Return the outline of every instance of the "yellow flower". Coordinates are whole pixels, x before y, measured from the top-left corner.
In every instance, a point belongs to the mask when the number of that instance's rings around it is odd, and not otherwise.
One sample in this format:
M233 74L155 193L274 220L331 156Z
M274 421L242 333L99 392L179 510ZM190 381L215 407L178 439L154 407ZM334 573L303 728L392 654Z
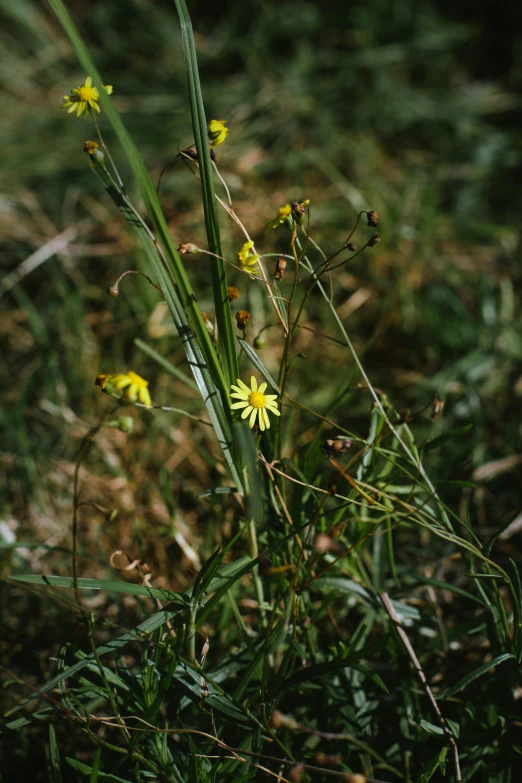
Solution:
M278 214L275 218L268 222L265 226L265 231L276 228L280 225L286 222L291 217L292 213L292 209L290 204L286 204L278 209Z
M214 119L208 123L208 135L211 147L214 148L218 146L224 142L229 133L229 130L226 126L228 121L222 121Z
M254 242L251 240L244 244L239 252L237 253L238 263L241 269L249 273L251 277L259 273L259 269L257 263L259 256L256 254L250 254L250 250L254 246Z
M99 113L100 109L98 102L100 97L97 88L92 86L92 79L89 75L85 80L84 84L76 88L72 89L70 94L64 96L63 103L61 108L68 108L68 113L76 112L78 117L84 116L93 110ZM104 90L109 96L113 91L112 85L105 85Z
M235 392L230 395L234 398L241 400L231 405L232 410L244 409L240 417L244 419L250 416L249 421L249 425L251 428L255 425L257 416L259 419L259 426L262 432L270 427L270 422L267 411L276 415L281 416L276 404L277 395L265 395L265 391L267 387L267 383L263 383L258 387L256 379L252 375L250 388L238 378L237 381L238 386L232 385L231 389Z
M125 402L134 403L138 401L150 408L152 404L150 394L148 388L149 382L142 378L131 370L124 374L106 375L99 375L95 381L95 385L103 391L108 383L115 389L124 390L122 398Z

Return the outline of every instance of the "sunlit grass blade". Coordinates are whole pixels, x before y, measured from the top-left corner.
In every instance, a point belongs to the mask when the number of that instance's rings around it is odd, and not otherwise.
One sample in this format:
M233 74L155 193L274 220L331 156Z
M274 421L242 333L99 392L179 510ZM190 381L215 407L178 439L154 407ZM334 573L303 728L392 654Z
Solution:
M200 169L207 238L209 250L217 256L222 257L219 226L207 132L207 125L199 76L195 45L191 22L185 0L174 0L180 21L185 62L187 72L192 121ZM228 297L225 266L221 258L213 258L211 264L215 310L218 329L219 341L225 355L229 382L233 383L237 375L237 363L232 322Z

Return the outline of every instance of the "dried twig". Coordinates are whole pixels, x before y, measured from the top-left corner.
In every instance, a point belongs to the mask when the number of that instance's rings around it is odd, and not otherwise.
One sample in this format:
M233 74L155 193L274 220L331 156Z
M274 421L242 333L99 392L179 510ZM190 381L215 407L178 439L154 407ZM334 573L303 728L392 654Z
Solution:
M428 697L436 714L438 722L442 729L452 751L454 760L455 776L456 783L462 782L458 750L456 743L449 726L440 709L430 688L420 663L404 629L387 593L384 592L379 594L385 609L393 623L402 642L411 660Z

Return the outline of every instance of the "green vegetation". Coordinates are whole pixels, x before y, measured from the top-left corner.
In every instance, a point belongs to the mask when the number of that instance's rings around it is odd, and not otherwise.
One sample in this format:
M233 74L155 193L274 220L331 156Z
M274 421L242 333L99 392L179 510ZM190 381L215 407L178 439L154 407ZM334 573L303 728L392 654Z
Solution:
M324 6L311 2L231 2L215 8L201 0L133 4L19 0L3 4L1 76L6 90L0 139L4 184L0 217L6 261L0 288L0 359L6 394L2 410L0 556L2 583L2 780L71 781L343 781L515 783L522 756L521 453L520 195L514 186L521 163L517 14L490 22L488 9L384 0ZM88 75L98 90L101 113L79 119L58 107ZM232 407L242 397L268 413L270 428L262 429ZM207 122L226 119L230 132L223 144L208 147ZM238 378L250 388L238 394L231 386Z

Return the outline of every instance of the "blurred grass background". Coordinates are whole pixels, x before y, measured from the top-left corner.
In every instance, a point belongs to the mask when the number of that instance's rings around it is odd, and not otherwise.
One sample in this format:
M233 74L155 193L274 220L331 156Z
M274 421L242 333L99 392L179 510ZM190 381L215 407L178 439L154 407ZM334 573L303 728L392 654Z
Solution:
M522 173L520 135L522 66L519 9L505 9L490 20L488 5L379 1L327 7L308 2L191 4L208 114L229 119L232 135L219 160L243 220L256 237L279 205L293 198L311 198L313 234L320 243L332 248L347 234L360 207L378 209L382 224L380 251L345 268L341 311L374 383L385 389L399 408L422 409L436 390L446 401L445 428L473 421L473 432L443 456L440 480L468 478L485 461L514 457L477 495L491 526L505 520L520 503L518 461L522 383L520 322L519 219L522 198L516 184ZM119 218L114 214L87 166L81 146L93 134L87 121L75 121L59 109L62 95L83 79L65 36L47 7L22 0L3 4L1 77L4 90L0 151L2 158L2 273L8 276L1 300L2 375L6 383L3 411L4 512L20 517L49 481L49 466L75 457L75 431L99 403L91 383L97 371L134 367L153 380L156 399L166 395L166 379L132 344L140 335L166 356L180 355L177 337L162 334L155 292L135 278L122 284L123 294L114 302L105 291L124 269L140 266ZM115 86L114 97L155 179L178 149L192 142L178 25L169 2L129 5L73 2L69 5L91 46L105 80ZM191 176L178 162L162 180L162 200L176 241L204 241L198 187ZM13 287L9 277L31 254L67 229L72 233L66 245ZM353 426L368 403L360 394L343 397L344 416ZM300 364L301 393L319 401L322 391ZM226 252L234 253L241 238L222 220ZM206 280L205 263L191 260L193 273ZM278 248L275 234L262 243L265 253ZM114 155L125 176L128 172L116 149ZM309 337L303 347L313 352Z
M218 157L238 211L264 253L278 250L278 234L263 237L263 226L284 202L310 197L313 237L332 251L349 232L360 208L377 209L381 220L379 248L342 269L337 307L371 378L400 410L427 411L415 419L417 440L471 423L472 429L427 458L431 477L454 508L468 500L482 530L492 532L520 512L522 468L521 431L522 362L520 236L522 149L519 130L522 117L522 9L514 3L494 10L486 3L398 0L327 4L293 0L214 3L190 1L208 116L228 120L231 134ZM127 277L115 301L105 291L126 268L141 268L142 260L89 168L81 148L92 132L88 121L76 121L59 109L63 95L84 79L66 37L45 4L3 0L0 37L3 98L0 132L1 194L0 372L4 383L0 451L3 536L28 543L10 556L10 565L38 572L69 573L69 560L59 549L69 547L72 476L81 438L107 402L92 386L97 373L132 369L150 380L154 401L200 413L200 400L150 360L133 342L140 337L175 364L184 358L178 339L165 325L158 296L144 281ZM114 430L99 437L82 475L86 494L106 509L121 509L116 521L98 513L83 533L82 544L94 563L116 548L147 558L158 585L187 586L200 558L190 547L196 529L204 550L213 546L217 528L204 524L211 505L195 496L212 481L204 438L180 416L137 417L132 438ZM106 83L114 84L114 99L155 180L178 150L192 142L179 28L170 2L94 3L72 0L67 4L90 47ZM301 331L298 347L306 356L293 376L293 395L319 410L338 386L337 420L363 436L367 431L369 395L351 387L357 380L345 353L316 344L313 334ZM54 636L48 633L50 606L36 612L26 594L13 588L3 656L8 663L24 649L26 671L37 677ZM162 179L161 198L175 241L205 243L198 183L179 162ZM61 249L15 283L26 259L67 230ZM211 285L204 261L188 259L204 310L211 305ZM253 312L257 330L272 317L243 285L238 303ZM242 242L241 235L222 219L224 250L231 258ZM308 324L331 333L331 325L317 297ZM129 172L102 119L102 130L132 194ZM446 401L443 415L433 426L428 407L435 391ZM31 633L36 642L32 650L20 646L20 632L32 614ZM499 545L520 564L521 550L514 536ZM270 329L263 359L270 366ZM402 557L430 558L411 549ZM332 361L343 362L332 379Z

